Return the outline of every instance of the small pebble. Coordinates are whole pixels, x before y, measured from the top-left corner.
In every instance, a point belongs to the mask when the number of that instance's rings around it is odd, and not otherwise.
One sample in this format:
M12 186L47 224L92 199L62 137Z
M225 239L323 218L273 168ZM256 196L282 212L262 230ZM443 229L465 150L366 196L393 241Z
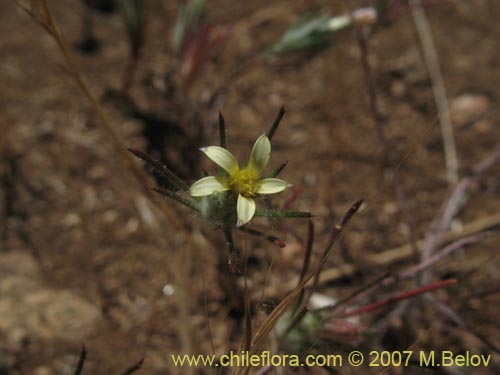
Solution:
M485 95L475 94L463 94L450 101L450 113L452 121L455 126L462 127L477 120L488 108L490 104L489 99Z

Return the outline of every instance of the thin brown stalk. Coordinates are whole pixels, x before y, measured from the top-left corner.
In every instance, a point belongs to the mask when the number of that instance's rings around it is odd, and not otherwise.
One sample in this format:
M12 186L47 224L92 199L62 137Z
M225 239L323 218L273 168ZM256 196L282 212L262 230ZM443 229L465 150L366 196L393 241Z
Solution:
M473 298L482 298L490 296L495 294L499 294L500 292L500 285L495 285L497 286L490 287L486 289L482 290L472 293L468 294L464 299L469 300Z
M496 353L500 353L500 348L496 344L492 342L482 334L478 333L471 327L454 311L450 308L439 301L431 295L425 296L432 302L430 305L435 307L435 308L446 316L462 329L466 331L477 338L488 348Z
M430 257L437 247L441 246L468 236L472 236L484 231L492 229L500 226L500 214L495 214L472 222L463 226L462 231L458 233L453 233L448 230L450 223L457 213L460 207L460 201L464 194L476 180L491 168L500 162L500 144L497 144L493 151L485 158L473 167L471 175L464 177L455 187L443 205L444 208L438 212L428 233L424 239L418 240L416 242L417 247L422 248L422 262L425 262ZM405 260L414 254L414 246L411 244L406 244L377 254L369 255L363 259L368 264L374 266L379 266L386 265ZM354 276L357 268L352 264L347 264L322 272L320 279L320 283L328 283L342 278Z
M81 375L84 365L86 359L87 351L85 345L82 345L82 347L77 365L74 372L74 375Z
M248 245L248 239L246 234L244 242L245 248L244 273L244 301L245 317L244 321L245 323L244 346L244 350L246 351L250 350L252 342L252 322L251 317L250 298L248 286L248 260L249 256Z
M309 268L310 261L312 253L313 246L314 240L314 223L311 219L308 222L308 231L306 245L304 253L304 259L302 268L301 273L299 277L299 284L303 280Z
M340 315L340 311L345 309L349 303L351 304L367 295L373 294L374 290L378 289L381 285L383 281L387 278L387 274L384 274L361 288L357 290L350 295L335 303L335 305L325 307L324 309L329 311L333 315Z
M323 267L333 246L340 237L344 229L359 209L364 200L361 200L354 203L346 213L341 220L340 223L335 226L330 237L330 240L325 248L323 255L312 272L307 275L278 305L269 315L265 321L261 325L254 334L250 351L250 354L254 354L263 344L266 339L270 334L275 325L279 319L293 304L303 289L315 276ZM250 372L250 367L235 369L235 374L246 374Z
M138 361L138 362L127 369L122 373L119 375L130 375L138 371L142 366L144 362L144 358Z
M207 297L207 291L205 270L206 269L202 268L201 272L203 291L204 291L203 296L203 305L205 317L207 328L208 335L210 339L210 343L212 352L215 356L215 347L210 321L210 320Z
M497 144L493 151L484 159L475 165L470 175L465 177L455 185L455 187L444 204L442 209L438 212L430 227L426 237L421 256L421 262L426 262L432 255L436 248L444 242L448 230L453 220L456 216L461 208L461 201L463 197L473 183L493 166L500 162L500 144ZM430 276L424 274L424 278L428 280ZM465 236L464 231L462 229L462 235Z
M345 225L349 222L355 213L357 213L361 206L364 202L364 198L354 203L346 213L343 217L340 222L333 227L330 237L323 253L314 272L314 276L312 285L309 292L304 300L304 304L307 305L312 295L316 289L319 282L321 272L324 265L330 253L333 246L339 238L343 230Z
M125 162L125 166L132 174L136 179L143 190L143 194L156 203L149 185L150 178L137 164L130 154L127 152L127 148L123 140L105 112L100 102L88 83L87 79L83 75L70 48L68 46L48 7L46 0L38 0L41 15L38 17L17 0L15 0L19 7L28 13L31 18L41 26L53 37L65 59L67 70L82 92L89 101L99 117L99 124L111 139L119 155L121 160ZM171 211L164 205L163 210L166 217L170 223L179 229L182 225Z
M13 1L52 36L64 57L68 71L82 92L89 101L97 114L100 121L98 123L111 139L121 160L138 182L144 195L161 208L164 218L170 226L184 235L186 242L193 244L191 237L182 223L164 202L155 200L154 196L149 184L150 178L144 170L140 168L127 150L125 143L106 114L100 102L83 75L71 50L68 46L48 7L46 0L38 0L39 10L39 15L33 13L31 9L27 8L17 0ZM188 288L189 282L187 273L178 277L180 301L179 312L181 345L183 353L191 354L191 338L189 317L189 297ZM186 273L190 268L190 261L184 259L181 263ZM164 246L166 242L162 236L158 234L157 238ZM193 373L193 369L189 367L185 370L189 374ZM189 254L185 254L185 259L190 259ZM185 246L187 250L192 246Z
M420 272L431 267L446 256L464 247L477 242L484 238L488 233L480 233L456 241L450 244L441 250L425 263L421 263L417 265L402 271L392 276L384 275L355 293L343 300L338 302L335 306L327 308L333 313L339 310L339 307L345 306L347 302L351 303L364 297L365 296L372 295L378 289L382 287L386 288L394 284L398 281L415 277Z
M481 240L488 236L488 233L479 233L461 239L457 241L453 242L436 253L431 257L426 260L421 262L416 266L399 274L399 278L407 278L415 276L418 273L429 268L442 259L446 256L469 245L476 243Z
M496 214L472 222L465 225L460 233L455 233L447 232L439 246L450 242L488 230L500 227L500 214ZM406 244L382 252L377 254L368 255L364 260L369 267L378 267L385 266L406 260L412 256L412 250L410 244ZM344 278L353 277L357 271L357 267L352 264L345 264L340 266L325 270L322 273L319 280L319 284L324 284L333 282ZM418 241L419 246L424 246L424 239Z
M357 40L361 54L361 61L369 99L370 112L376 129L379 142L382 152L382 168L384 169L388 167L390 155L390 149L385 129L384 119L379 109L377 99L377 92L374 78L369 60L368 41L364 32L365 28L361 26L355 26ZM419 251L417 243L416 226L410 211L407 198L397 173L394 173L391 180L403 219L408 229L409 242L411 246L415 260L417 260Z

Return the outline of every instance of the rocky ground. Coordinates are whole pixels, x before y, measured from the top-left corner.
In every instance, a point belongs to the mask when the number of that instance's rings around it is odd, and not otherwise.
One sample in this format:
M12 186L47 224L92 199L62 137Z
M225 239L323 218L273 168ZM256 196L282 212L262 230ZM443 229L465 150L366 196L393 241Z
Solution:
M84 374L118 374L144 356L145 362L141 374L179 373L168 360L171 353L219 353L239 346L244 325L228 289L243 285L243 277L219 266L226 258L224 236L180 204L157 197L153 204L143 186L155 187L154 178L135 178L125 158L102 126L102 121L64 68L64 60L55 42L12 2L0 2L0 179L1 183L0 306L0 374L72 374L83 342L89 351ZM127 110L108 93L119 88L127 57L127 44L119 14L94 14L95 30L102 48L94 55L81 54L75 46L81 41L81 2L53 0L48 3L83 72L126 146L146 150L150 146L144 129L153 122L168 126L164 159L191 184L201 176L201 167L213 171L211 162L198 158L198 147L217 144L217 111L222 108L226 121L229 148L243 162L257 136L268 129L281 105L288 111L274 140L270 170L287 160L282 177L295 188L276 197L275 203L314 213L316 231L315 252L320 254L333 225L354 201L363 196L368 203L351 224L330 259L320 281L320 293L335 299L344 298L383 275L395 274L416 264L408 245L410 235L422 240L450 190L446 177L441 138L432 90L410 13L405 11L389 23L376 26L369 45L369 54L390 151L389 165L381 169L381 151L370 111L356 35L351 30L337 34L334 46L318 53L255 61L255 55L271 44L304 8L316 6L325 14L339 14L346 9L337 2L238 2L219 0L208 3L207 11L214 24L234 26L231 38L216 59L210 61L188 95L179 90L170 39L179 3L151 2L146 47L130 92L136 111ZM497 163L472 183L450 235L452 240L488 231L490 236L444 258L432 269L432 281L457 278L457 285L433 292L434 302L422 297L360 317L364 327L377 327L363 343L363 349L471 351L494 356L488 368L466 369L472 374L495 374L499 370L498 289L498 258L499 167ZM434 35L450 105L462 177L470 175L477 164L493 153L500 140L498 101L500 94L497 45L500 35L496 2L480 0L434 4L426 8ZM296 284L302 263L307 226L305 220L254 220L253 228L269 231L283 239L287 246L280 249L264 240L237 234L234 242L240 250L249 250L248 283L256 328L267 316L262 303L272 306L283 299ZM417 286L410 279L360 300L368 303ZM394 189L394 179L400 182L414 227L410 232ZM206 101L216 86L223 89L215 102ZM440 369L411 368L412 373L440 373ZM339 351L338 346L327 346L327 352ZM395 373L411 373L400 369L390 369Z

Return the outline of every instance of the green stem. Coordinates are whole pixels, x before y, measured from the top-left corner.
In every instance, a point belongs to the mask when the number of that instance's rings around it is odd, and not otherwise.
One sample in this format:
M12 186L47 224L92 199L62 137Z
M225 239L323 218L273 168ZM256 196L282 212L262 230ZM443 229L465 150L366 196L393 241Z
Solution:
M153 192L154 191L160 194L167 196L188 207L199 213L199 209L196 204L192 201L181 196L175 192L164 188L153 188Z
M260 217L281 218L310 218L314 216L310 213L308 212L292 211L270 210L258 210L254 213L256 217Z

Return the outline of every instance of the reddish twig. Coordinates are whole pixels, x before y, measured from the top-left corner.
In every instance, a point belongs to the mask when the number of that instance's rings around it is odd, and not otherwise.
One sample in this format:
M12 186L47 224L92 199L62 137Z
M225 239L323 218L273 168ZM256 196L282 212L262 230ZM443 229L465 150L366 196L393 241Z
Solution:
M403 300L425 293L432 291L436 289L448 286L457 283L457 279L449 279L440 281L421 287L405 292L381 301L371 304L357 308L348 312L341 317L346 318L357 315L377 310L385 306L390 305Z

